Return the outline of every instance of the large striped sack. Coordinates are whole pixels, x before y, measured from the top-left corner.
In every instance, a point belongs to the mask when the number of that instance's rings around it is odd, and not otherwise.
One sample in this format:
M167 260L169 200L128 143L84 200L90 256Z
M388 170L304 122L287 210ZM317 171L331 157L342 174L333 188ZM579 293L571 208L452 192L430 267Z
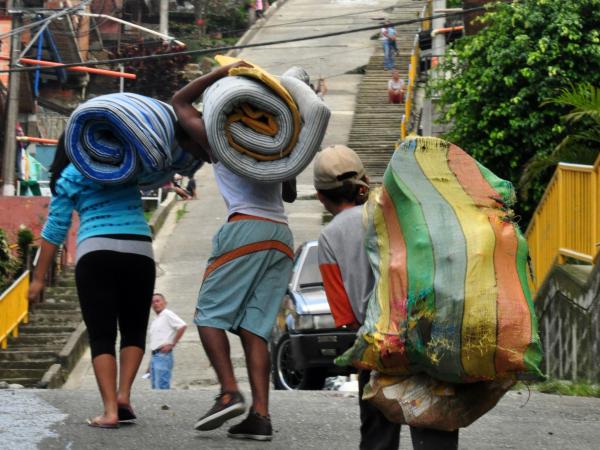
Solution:
M277 182L294 178L308 165L320 148L329 121L330 111L309 86L295 75L301 71L295 71L277 79L259 67L251 64L251 67L237 67L231 70L228 76L217 81L206 90L203 96L203 117L213 156L236 174L259 182ZM238 60L218 55L217 60L223 66Z
M526 242L514 221L510 207L516 198L512 185L496 176L455 145L436 138L417 137L406 139L395 151L384 175L383 187L373 193L365 206L366 248L376 280L376 286L368 304L365 323L360 329L354 346L338 359L337 363L378 370L384 374L403 375L424 372L436 379L452 382L471 382L509 378L530 379L542 377L539 366L542 355L538 333L538 327L528 281Z
M172 178L175 172L190 176L203 164L179 147L175 138L175 129L176 117L170 105L145 96L129 93L114 93L93 98L80 105L70 116L65 129L65 146L68 157L81 173L98 183L109 184L137 183L143 188L151 188L160 186Z

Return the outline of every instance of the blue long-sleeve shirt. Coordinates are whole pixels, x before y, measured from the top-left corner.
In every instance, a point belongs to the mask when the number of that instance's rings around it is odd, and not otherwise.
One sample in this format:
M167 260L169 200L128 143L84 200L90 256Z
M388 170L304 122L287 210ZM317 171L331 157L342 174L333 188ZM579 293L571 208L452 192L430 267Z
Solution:
M144 217L140 192L136 185L101 185L84 176L70 163L63 171L57 181L55 189L57 194L52 199L50 203L48 217L41 234L44 239L56 245L63 244L71 224L72 213L75 209L79 213L80 224L77 237L77 244L90 237L102 235L117 234L131 234L151 237L151 231Z

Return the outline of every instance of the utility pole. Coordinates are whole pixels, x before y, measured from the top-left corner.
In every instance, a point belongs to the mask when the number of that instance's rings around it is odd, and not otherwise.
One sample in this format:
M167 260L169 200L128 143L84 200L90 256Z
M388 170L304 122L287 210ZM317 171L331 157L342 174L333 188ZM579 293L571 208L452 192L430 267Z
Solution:
M169 0L160 0L160 4L159 15L160 19L159 24L159 32L165 35L168 35L168 14Z
M3 184L2 194L5 196L15 196L15 174L16 152L16 129L19 106L20 72L9 72L8 90L6 114L5 135L3 150L2 172ZM20 33L16 33L11 36L10 68L16 67L17 65L21 44L21 37ZM13 10L17 5L18 0L9 0L7 3L7 9L12 15L12 29L14 30L22 24L22 13Z
M434 31L445 27L446 20L443 16L442 18L433 19L431 26L432 36L431 53L432 57L431 64L430 77L433 79L438 76L444 76L437 72L437 66L444 57L446 44L446 37L444 33ZM424 135L429 136L438 136L441 130L435 124L436 117L438 113L437 108L438 94L433 91L431 97L424 100L422 114L422 130ZM432 14L437 15L446 9L446 0L432 0Z
M432 39L432 54L435 59L436 57L439 63L445 54L446 40L446 35L443 33L436 33ZM433 14L436 15L441 11L446 9L446 0L433 0ZM445 27L446 19L445 17L437 18L432 20L432 30L438 30Z

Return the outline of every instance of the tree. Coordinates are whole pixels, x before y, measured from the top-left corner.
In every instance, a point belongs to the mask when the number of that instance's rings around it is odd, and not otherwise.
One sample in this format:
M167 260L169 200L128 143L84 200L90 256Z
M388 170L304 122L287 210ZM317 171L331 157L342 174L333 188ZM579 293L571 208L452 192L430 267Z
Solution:
M125 71L134 73L138 76L134 81L127 80L125 86L127 92L132 92L170 102L173 93L187 83L183 73L186 64L191 61L191 57L187 55L180 55L167 58L132 61L125 67ZM182 52L186 48L174 44L168 45L157 44L152 47L141 43L124 46L117 57L133 57L167 53Z
M440 95L440 101L443 111L442 120L452 125L447 138L471 153L478 160L500 176L516 184L526 163L534 156L547 155L565 138L565 125L560 119L567 111L564 105L556 102L541 105L546 101L557 96L560 90L581 82L600 85L600 0L580 0L573 2L558 0L516 0L512 4L496 3L491 11L483 17L487 26L477 35L467 36L455 42L445 60L440 66L450 77L434 81L432 86ZM534 179L530 196L519 205L519 212L527 218L533 210L543 191L549 174L545 173L544 178Z
M560 162L587 164L593 164L600 152L600 89L588 83L582 83L567 89L563 89L559 96L547 102L566 106L573 109L562 118L566 124L567 135L555 148L550 154L540 154L533 157L527 164L520 181L520 187L528 190L532 182Z

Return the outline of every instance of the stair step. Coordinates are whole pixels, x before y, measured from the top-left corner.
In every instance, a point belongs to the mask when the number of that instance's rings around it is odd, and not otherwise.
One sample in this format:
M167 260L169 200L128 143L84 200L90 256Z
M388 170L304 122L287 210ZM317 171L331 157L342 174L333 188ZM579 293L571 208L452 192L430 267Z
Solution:
M42 370L46 371L52 364L56 363L56 358L52 359L33 361L0 361L0 371L5 370L19 370L23 369L30 370Z
M31 323L42 326L43 325L56 325L54 326L70 325L77 326L82 320L81 313L77 311L46 311L42 312L38 312L30 313L29 318Z
M72 333L76 329L76 325L33 325L29 324L23 326L19 328L20 335L52 334L58 333L59 334Z
M57 303L53 302L46 302L38 304L34 307L36 311L44 311L44 312L48 311L57 310L64 311L66 310L79 311L79 307L78 303L70 302L61 302Z
M55 287L51 288L47 288L44 293L46 299L53 298L58 298L56 299L64 298L69 300L74 298L76 300L78 297L76 288L58 288Z
M16 349L17 348L31 346L37 346L38 349L46 348L52 346L63 344L67 341L71 333L59 333L51 334L41 333L39 334L25 334L18 337L9 339L9 346Z
M45 361L56 360L58 354L57 352L40 350L36 351L28 351L14 350L11 345L7 350L0 351L0 361L4 362L13 361Z
M36 387L39 382L41 378L16 377L12 378L1 378L0 376L0 381L6 381L7 383L14 384L18 384L24 386L25 388L29 388Z
M7 381L11 379L23 378L34 379L40 380L43 376L47 370L47 368L41 369L6 369L0 368L0 380L4 380Z

